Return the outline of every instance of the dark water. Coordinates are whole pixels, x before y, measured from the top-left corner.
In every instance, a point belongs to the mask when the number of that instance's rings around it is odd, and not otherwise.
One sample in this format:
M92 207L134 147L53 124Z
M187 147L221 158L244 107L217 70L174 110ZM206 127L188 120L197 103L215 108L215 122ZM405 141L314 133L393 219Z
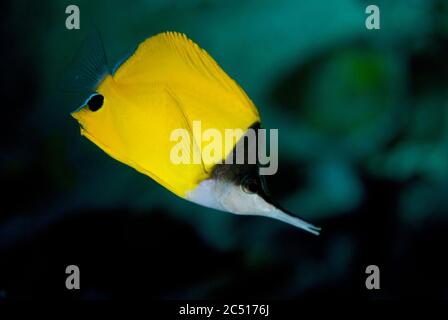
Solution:
M160 299L255 298L331 298L394 299L409 297L448 298L448 257L445 246L448 241L448 65L445 58L448 47L448 6L446 1L378 2L381 12L381 30L367 30L364 25L366 2L352 0L330 1L219 1L192 0L180 2L140 1L125 5L108 1L78 1L81 14L81 30L66 30L65 25L67 1L2 3L2 110L0 172L3 186L0 220L0 299L33 298L88 299L139 297ZM61 92L58 83L85 36L95 27L101 31L111 67L138 42L151 35L170 29L185 32L207 50L246 91L260 110L265 128L279 128L279 172L268 179L271 192L284 206L323 227L319 238L267 218L236 216L199 207L179 199L144 176L115 161L79 135L79 127L69 115L87 97L85 92ZM67 291L65 268L72 263L81 268L81 291ZM381 290L366 290L365 285L367 265L377 265L381 273Z

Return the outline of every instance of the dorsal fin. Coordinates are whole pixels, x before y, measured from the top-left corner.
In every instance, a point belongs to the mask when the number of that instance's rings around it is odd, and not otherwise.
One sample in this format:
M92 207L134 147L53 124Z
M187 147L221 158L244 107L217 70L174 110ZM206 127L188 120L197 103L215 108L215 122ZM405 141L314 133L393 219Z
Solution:
M149 38L140 44L135 52L131 55L129 59L120 65L115 72L113 77L116 82L130 85L134 85L152 83L171 83L181 81L190 82L194 80L199 86L202 83L207 82L215 87L219 87L235 100L249 108L255 117L259 117L258 112L252 102L238 84L224 72L212 57L184 34L176 32L164 32Z

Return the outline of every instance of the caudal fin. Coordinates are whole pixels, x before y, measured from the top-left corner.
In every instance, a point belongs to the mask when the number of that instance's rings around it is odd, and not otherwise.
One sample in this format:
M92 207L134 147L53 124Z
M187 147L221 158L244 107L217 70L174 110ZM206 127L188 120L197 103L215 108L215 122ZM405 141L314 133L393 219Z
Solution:
M93 30L84 41L79 51L75 56L71 65L66 70L63 76L59 87L63 91L73 92L88 91L94 91L105 76L110 73L108 68L106 56L102 40L98 30Z

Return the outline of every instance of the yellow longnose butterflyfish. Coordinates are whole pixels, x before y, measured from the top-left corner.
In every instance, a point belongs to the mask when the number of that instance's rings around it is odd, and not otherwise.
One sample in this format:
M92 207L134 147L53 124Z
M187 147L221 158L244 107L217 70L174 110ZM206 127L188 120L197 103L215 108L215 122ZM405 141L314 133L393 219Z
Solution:
M142 42L132 54L112 72L107 71L104 54L90 60L79 73L74 75L74 79L94 79L90 89L94 92L79 109L71 114L79 122L82 134L112 157L148 176L179 197L207 207L236 214L266 216L285 222L315 234L319 234L319 228L283 209L270 198L267 191L264 176L260 174L260 163L232 163L227 160L235 155L235 151L246 139L248 130L260 128L261 121L257 108L239 85L224 72L211 56L183 34L172 32L166 32L151 37ZM203 152L205 142L193 132L193 124L199 121L203 131L211 129L225 136L226 129L238 129L245 134L232 143L223 144L221 151L206 159ZM184 159L193 160L195 151L199 151L200 161L172 161L173 132L180 129L189 134L192 148L185 147Z

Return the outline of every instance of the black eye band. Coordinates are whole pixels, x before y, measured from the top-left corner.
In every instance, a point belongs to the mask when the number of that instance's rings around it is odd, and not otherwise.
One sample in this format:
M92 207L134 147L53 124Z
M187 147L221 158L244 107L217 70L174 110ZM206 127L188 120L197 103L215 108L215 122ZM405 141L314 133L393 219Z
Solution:
M96 111L100 109L103 105L104 99L103 95L97 94L95 95L94 95L89 99L87 103L88 107L91 111Z

